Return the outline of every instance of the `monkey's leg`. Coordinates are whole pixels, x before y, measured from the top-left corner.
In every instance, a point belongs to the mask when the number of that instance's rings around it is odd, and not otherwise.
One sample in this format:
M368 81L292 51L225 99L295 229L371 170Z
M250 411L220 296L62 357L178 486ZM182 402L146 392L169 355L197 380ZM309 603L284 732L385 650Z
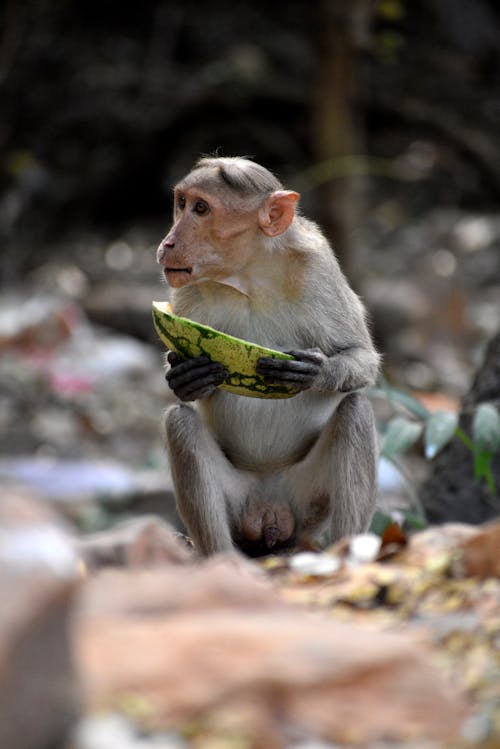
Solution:
M377 444L374 418L371 404L363 393L352 393L345 397L325 427L308 455L298 464L289 470L288 478L294 495L294 503L299 513L299 523L306 539L316 531L321 531L327 517L331 543L344 536L365 531L369 526L375 507L377 463Z
M198 551L205 555L219 551L234 549L230 528L229 511L237 515L249 491L249 480L244 473L235 469L225 456L214 438L204 425L197 412L188 405L174 405L167 410L165 422L166 441L176 493L178 510Z

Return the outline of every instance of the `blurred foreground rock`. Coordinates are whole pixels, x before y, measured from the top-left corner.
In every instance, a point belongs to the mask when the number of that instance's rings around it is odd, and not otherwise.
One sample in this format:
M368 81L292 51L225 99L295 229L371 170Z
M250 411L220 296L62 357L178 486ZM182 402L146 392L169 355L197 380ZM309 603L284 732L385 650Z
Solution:
M179 536L170 525L158 517L145 515L117 523L112 529L82 537L74 542L75 548L88 570L111 566L137 567L161 563L180 564L189 562L194 555L193 549L180 540Z
M500 589L498 558L500 522L479 528L458 524L430 529L407 538L403 532L346 539L323 553L268 558L257 563L231 553L202 559L161 519L151 516L138 517L104 532L76 538L41 504L11 493L0 502L0 749L212 749L216 747L252 749L289 749L312 742L338 747L445 749L457 740L464 749L495 746L497 716Z
M199 719L253 733L255 746L280 747L295 736L311 735L362 745L382 737L409 738L422 735L440 739L455 735L465 712L456 692L443 682L418 639L403 635L390 635L279 608L262 610L232 609L225 604L197 613L189 607L169 611L155 606L151 615L138 617L134 598L122 612L81 613L76 629L76 649L87 697L96 709L113 698L141 695L154 726ZM158 576L158 585L170 582Z
M25 499L20 495L2 496L0 507L0 701L0 748L5 749L41 749L58 746L74 722L77 712L77 686L68 634L68 621L79 580L77 559L68 536L48 510Z
M440 739L455 735L464 716L464 702L455 689L442 678L421 638L409 634L381 632L380 628L347 624L311 614L284 602L257 565L239 558L222 555L189 567L135 572L102 572L87 582L74 625L74 644L88 709L97 709L108 704L137 705L149 728L182 725L193 721L210 725L213 729L252 737L245 747L285 747L289 741L306 736L364 745L383 737L402 739L424 736Z

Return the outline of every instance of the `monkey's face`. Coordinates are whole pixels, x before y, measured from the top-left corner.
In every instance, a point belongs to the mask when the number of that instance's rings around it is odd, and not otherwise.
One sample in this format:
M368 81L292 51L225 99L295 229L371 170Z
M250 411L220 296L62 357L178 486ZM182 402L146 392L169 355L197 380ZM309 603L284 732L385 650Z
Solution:
M170 286L176 288L208 280L217 281L236 275L249 263L259 228L258 210L246 210L224 201L221 194L211 193L196 186L185 186L181 183L175 190L174 222L169 232L159 245L157 252L157 260L163 266L165 278Z

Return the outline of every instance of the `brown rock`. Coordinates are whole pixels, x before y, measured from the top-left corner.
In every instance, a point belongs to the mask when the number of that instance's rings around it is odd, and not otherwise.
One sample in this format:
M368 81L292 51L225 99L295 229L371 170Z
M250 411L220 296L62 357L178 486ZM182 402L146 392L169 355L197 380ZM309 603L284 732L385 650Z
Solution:
M458 549L463 542L475 537L478 532L477 527L463 523L449 523L442 526L429 528L409 536L407 546L398 556L408 565L423 566L442 555L450 553Z
M193 565L136 570L109 569L101 571L90 577L81 595L79 609L83 619L90 616L97 619L111 617L126 618L140 613L146 617L150 614L169 617L178 612L195 612L199 614L212 609L241 609L280 608L285 606L258 566L238 555L220 554Z
M460 545L463 554L462 561L465 575L469 576L482 578L493 577L500 578L500 522L496 522L477 529L475 534L463 541Z
M209 720L212 725L230 720L254 739L256 746L283 747L291 735L312 736L364 745L381 738L405 739L416 736L443 737L455 735L464 713L464 703L451 686L445 683L424 644L411 634L392 634L369 627L341 624L325 616L313 615L282 603L268 580L261 579L256 567L250 562L228 563L228 559L218 558L199 565L167 570L102 573L88 583L74 630L75 650L88 704L95 708L125 694L139 695L150 708L152 725L178 724L187 721Z
M46 508L20 496L2 497L0 508L0 662L0 749L43 749L56 744L68 729L76 713L76 687L68 636L68 616L77 581L77 562L67 535Z
M130 566L134 567L149 566L168 563L173 564L185 564L193 558L193 552L168 523L158 517L147 515L119 523L110 530L93 534L75 541L76 550L82 557L87 567L91 569L107 566Z

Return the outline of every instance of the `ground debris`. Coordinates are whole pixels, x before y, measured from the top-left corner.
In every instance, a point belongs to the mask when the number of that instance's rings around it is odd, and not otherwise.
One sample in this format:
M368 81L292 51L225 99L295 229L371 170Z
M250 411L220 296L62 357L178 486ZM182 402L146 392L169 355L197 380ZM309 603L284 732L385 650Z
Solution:
M417 632L433 647L434 657L450 682L458 686L467 697L471 706L471 714L462 732L464 746L497 746L500 738L500 522L477 527L454 523L420 532L410 537L406 546L393 555L362 565L350 565L344 542L327 552L339 555L338 572L321 578L298 574L293 565L281 564L274 572L274 580L285 600L323 612L340 621L357 622L395 632L403 630Z

